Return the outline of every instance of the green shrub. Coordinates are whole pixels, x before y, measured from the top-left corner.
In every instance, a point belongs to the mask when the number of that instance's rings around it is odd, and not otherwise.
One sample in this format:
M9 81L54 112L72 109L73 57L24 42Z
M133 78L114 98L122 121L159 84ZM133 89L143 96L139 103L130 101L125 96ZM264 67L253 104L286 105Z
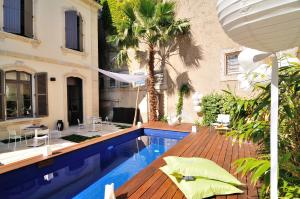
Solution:
M201 101L201 111L203 115L202 124L202 125L207 126L209 126L211 123L216 122L217 116L219 114L222 112L223 96L223 95L217 93L213 93L203 97Z
M163 117L162 115L159 119L159 121L164 122L168 122L167 116L165 114Z
M203 97L202 100L201 107L203 116L202 125L207 126L214 122L216 122L217 116L219 114L229 114L230 116L230 122L231 126L233 126L238 125L238 121L245 118L250 114L252 113L252 106L254 102L254 101L250 99L246 99L239 97L234 94L229 90L224 90L222 94L214 93L210 94Z

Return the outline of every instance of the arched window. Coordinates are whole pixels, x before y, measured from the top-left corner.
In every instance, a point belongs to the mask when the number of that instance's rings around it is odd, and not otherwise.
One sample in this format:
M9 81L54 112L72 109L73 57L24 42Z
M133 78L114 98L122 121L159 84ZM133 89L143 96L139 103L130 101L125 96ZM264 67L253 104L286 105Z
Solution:
M9 71L5 73L5 84L6 106L6 115L7 119L16 118L27 117L31 117L32 115L32 76L29 74L25 72L13 71Z
M67 48L79 51L83 51L83 42L82 23L82 18L80 14L76 11L72 10L69 10L65 12L65 30L66 48Z

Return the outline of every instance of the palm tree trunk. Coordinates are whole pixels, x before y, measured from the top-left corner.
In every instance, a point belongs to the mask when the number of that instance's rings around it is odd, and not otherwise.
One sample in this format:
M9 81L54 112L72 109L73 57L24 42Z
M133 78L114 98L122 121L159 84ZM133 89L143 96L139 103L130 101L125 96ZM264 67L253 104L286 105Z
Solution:
M155 89L155 85L154 68L154 56L155 54L154 47L153 45L149 45L149 53L148 72L148 87L147 85L149 95L150 113L150 121L156 121L158 120L157 115L157 97Z

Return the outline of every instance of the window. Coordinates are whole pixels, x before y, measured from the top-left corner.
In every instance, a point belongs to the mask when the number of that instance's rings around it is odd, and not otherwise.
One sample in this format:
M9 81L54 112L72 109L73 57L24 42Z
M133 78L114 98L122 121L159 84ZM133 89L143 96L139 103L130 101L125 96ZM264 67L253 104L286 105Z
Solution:
M35 115L39 117L46 116L48 115L48 77L46 72L36 73L34 76L28 73L21 71L10 71L4 72L0 69L0 120L19 118L32 117L34 116L33 110L35 110ZM33 78L35 81L35 95L32 94ZM33 104L33 96L35 96L35 100L36 104ZM32 108L35 107L35 109Z
M67 48L79 51L83 51L83 43L82 24L82 18L80 14L77 11L71 10L65 12L65 30L66 48Z
M129 83L124 82L120 82L120 87L123 88L129 87Z
M10 71L5 73L5 78L6 104L6 115L8 119L11 118L29 117L32 116L32 86L31 75L24 72Z
M115 88L116 86L116 80L112 78L110 78L110 85L109 83L110 87L111 88Z
M240 51L236 51L238 52L228 53L226 53L225 58L226 59L225 62L225 67L226 65L225 71L226 75L232 75L236 74L240 72L239 69L238 55L240 54Z
M31 38L33 38L33 7L32 0L4 0L3 12L4 22L4 31L24 36Z

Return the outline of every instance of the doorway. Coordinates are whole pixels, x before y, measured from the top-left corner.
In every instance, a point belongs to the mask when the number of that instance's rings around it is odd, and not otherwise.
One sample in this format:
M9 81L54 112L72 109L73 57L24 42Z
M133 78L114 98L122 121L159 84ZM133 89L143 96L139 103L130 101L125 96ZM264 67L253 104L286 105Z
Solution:
M67 80L67 92L68 112L68 122L70 126L75 125L79 124L78 123L77 119L79 119L81 123L82 121L83 123L83 98L82 85L82 81L80 78L74 77L68 77Z

